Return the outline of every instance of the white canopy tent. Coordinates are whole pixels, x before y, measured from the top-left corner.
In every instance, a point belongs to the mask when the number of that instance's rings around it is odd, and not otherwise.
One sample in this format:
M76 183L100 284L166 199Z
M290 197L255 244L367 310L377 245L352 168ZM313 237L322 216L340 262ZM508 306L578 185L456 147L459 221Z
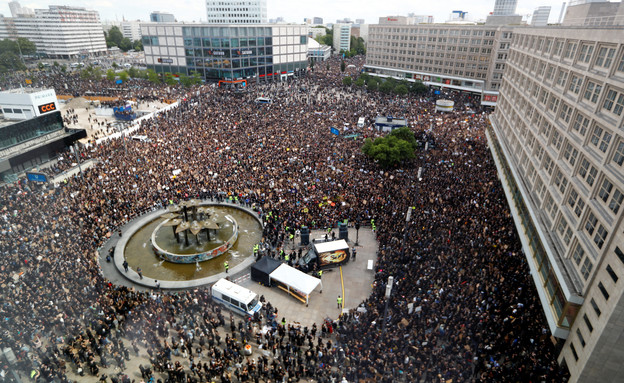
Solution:
M319 278L313 277L285 264L282 264L269 275L271 281L276 281L286 286L286 290L291 294L297 293L303 295L306 300L307 305L309 301L309 294L320 284L322 293L322 283Z

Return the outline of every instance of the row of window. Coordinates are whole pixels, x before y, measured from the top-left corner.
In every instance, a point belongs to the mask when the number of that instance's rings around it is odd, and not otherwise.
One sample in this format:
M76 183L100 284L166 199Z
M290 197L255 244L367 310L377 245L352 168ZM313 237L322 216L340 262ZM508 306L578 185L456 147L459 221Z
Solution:
M617 55L617 47L615 45L564 39L564 38L557 39L540 36L536 36L517 34L512 40L512 45L524 51L532 50L538 53L542 56L555 56L565 60L571 60L573 64L578 64L591 67L598 70L609 70L614 62ZM616 71L624 72L624 55L621 56L617 63Z
M380 35L387 34L385 35L408 34L419 34L459 36L477 36L494 37L497 31L493 30L485 30L471 28L461 29L447 29L415 27L389 27L378 25L380 26L371 26L371 37L378 34ZM504 32L503 38L507 39L511 37L511 32Z
M610 294L603 282L599 280L597 287L604 299L605 303L610 299ZM618 283L619 277L610 264L606 265L605 270L611 279L614 285ZM583 315L583 320L588 333L591 334L594 330L593 324L587 314L589 310L588 308ZM586 340L580 325L576 328L576 338L583 349L586 345ZM588 301L597 319L600 317L602 313L595 299L593 297ZM579 357L573 340L572 338L569 344L570 350L575 360L578 361ZM615 253L619 260L624 264L624 252L618 247L615 248Z
M508 116L511 123L507 135L510 140L510 146L518 160L520 171L526 169L524 178L529 188L534 184L534 196L542 203L542 211L555 223L554 228L566 248L571 244L575 228L584 227L588 239L592 241L597 251L602 249L609 233L609 222L604 223L599 221L595 213L590 209L586 212L586 217L581 221L586 204L577 189L570 184L567 173L582 179L587 186L590 193L597 181L601 183L596 185L595 198L614 215L612 219L616 218L624 201L624 192L618 189L608 177L599 177L598 169L588 159L583 156L571 141L566 140L562 134L544 119L531 120L532 117L539 116L538 112L525 114L532 125L541 127L538 134L543 135L549 145L561 153L561 157L570 167L569 171L559 167L527 127L515 110L507 110L508 103L505 99L498 108ZM541 178L537 173L537 169L542 169L551 177L552 187L560 193L559 200L566 201L576 221L571 224L567 215L559 214L558 206ZM594 129L593 138L588 141L597 147L609 140L602 129ZM593 266L588 259L581 265L579 255L576 264L580 267L580 273L586 280ZM619 141L613 159L618 165L624 161L624 141ZM531 153L531 158L535 158L535 164L529 160L527 153ZM518 135L511 133L512 128ZM527 148L527 152L521 148Z

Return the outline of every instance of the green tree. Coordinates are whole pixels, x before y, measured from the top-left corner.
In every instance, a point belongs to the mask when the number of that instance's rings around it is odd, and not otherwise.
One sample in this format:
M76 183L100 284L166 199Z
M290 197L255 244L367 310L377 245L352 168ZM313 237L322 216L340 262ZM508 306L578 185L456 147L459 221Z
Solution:
M367 138L361 150L368 157L378 162L380 166L387 168L395 166L404 161L409 159L414 158L414 153L416 146L409 141L401 138L406 136L411 132L411 137L415 143L413 133L407 128L402 128L392 132L385 137L381 137L374 140ZM399 130L403 130L399 133L394 133ZM407 129L407 132L402 129Z
M118 74L118 75L120 79L124 82L128 81L129 77L128 73L125 71L123 71Z
M132 43L130 39L126 37L124 37L120 42L118 46L123 52L127 52L128 50L132 49Z
M18 45L15 41L7 39L5 39L0 41L0 52L4 53L5 52L10 52L16 55L20 54L19 53Z
M150 69L147 70L147 75L148 81L149 81L155 84L159 84L161 81L160 82L160 78L158 75L154 70Z
M30 56L34 55L37 51L36 45L31 41L26 38L20 37L16 40L18 45L22 55Z
M366 53L366 49L365 44L363 38L359 37L351 36L350 46L350 50L349 53L351 57L357 55L365 55Z
M173 86L178 84L178 82L174 76L170 73L166 73L165 76L165 83L168 85Z
M181 84L185 87L190 87L193 83L193 79L185 74L179 73L178 74L180 80L180 84Z
M123 35L117 26L113 26L108 32L106 36L107 47L115 47L113 46L120 47L120 50L121 49L120 45L123 39Z
M354 83L357 87L363 87L365 85L365 81L363 77L361 76L360 75Z
M344 72L346 68L346 65L343 59L342 61L341 59L341 63L340 68L341 72Z
M116 77L116 74L114 70L112 69L108 69L106 73L106 78L110 81L114 81Z
M127 70L128 74L131 78L140 78L140 71L138 68L132 67Z
M347 86L351 86L353 82L351 77L349 76L345 76L342 81L343 85Z
M111 65L111 67L114 69L116 69L120 66L115 62L114 61Z
M80 77L84 79L87 79L98 80L102 78L102 70L98 67L88 66L87 68L83 69L80 73Z
M41 62L40 61L37 65L37 66L39 70L43 70L45 67L43 63Z
M392 93L395 87L395 86L394 82L387 79L380 85L379 90L384 93L387 94L388 94Z
M423 94L427 92L428 91L428 87L426 85L419 81L415 81L410 87L410 92L416 94Z
M136 51L142 51L144 50L142 41L140 38L139 40L135 40L133 43L133 49Z
M18 55L10 51L5 51L0 54L0 73L4 73L12 71L20 71L26 69L25 65L23 64Z
M192 71L191 74L192 84L195 85L200 85L202 82L202 78L200 73L196 71Z
M415 137L413 132L407 127L403 127L396 129L389 134L409 143L412 147L414 151L418 147L418 143Z
M368 81L367 84L367 89L371 91L375 91L379 89L379 86L377 81L375 80L373 81Z
M408 87L403 84L398 84L394 89L394 93L398 95L406 95L408 92Z

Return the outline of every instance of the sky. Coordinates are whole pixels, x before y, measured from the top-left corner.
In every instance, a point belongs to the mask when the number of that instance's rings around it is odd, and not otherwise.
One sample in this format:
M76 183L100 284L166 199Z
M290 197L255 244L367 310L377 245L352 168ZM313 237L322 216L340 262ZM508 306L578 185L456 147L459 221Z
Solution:
M407 16L408 12L418 15L434 16L434 21L439 23L448 20L452 11L457 10L468 12L465 19L474 20L483 20L493 9L495 0L445 0L438 3L434 1L378 0L312 0L308 1L294 0L267 0L268 19L282 17L288 22L303 23L303 18L322 17L325 23L334 23L338 19L348 18L352 20L363 19L369 24L377 24L379 17L390 16ZM206 18L205 2L201 0L92 0L88 1L82 0L21 0L20 5L34 9L43 9L51 5L81 6L98 11L102 20L149 20L149 14L153 11L172 13L178 21L198 22ZM518 0L516 14L531 16L537 6L552 6L549 22L557 22L563 1L559 0ZM11 16L7 0L0 0L0 13L6 17Z

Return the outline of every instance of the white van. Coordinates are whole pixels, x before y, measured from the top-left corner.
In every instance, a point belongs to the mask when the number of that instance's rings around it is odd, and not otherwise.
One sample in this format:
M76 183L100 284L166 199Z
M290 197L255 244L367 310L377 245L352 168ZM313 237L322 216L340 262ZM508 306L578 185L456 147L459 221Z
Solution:
M151 140L145 135L136 135L131 137L131 139L134 141L144 142L148 142Z
M357 127L361 128L364 127L365 123L365 117L361 117L358 119L357 126Z
M258 104L271 104L272 102L273 101L269 98L263 97L259 97L254 101Z
M227 280L222 278L213 285L211 290L213 299L217 302L222 304L233 311L245 316L252 316L262 308L262 304L259 300L257 294L252 291Z
M70 64L70 68L77 68L81 65L79 64L81 63L75 62Z

